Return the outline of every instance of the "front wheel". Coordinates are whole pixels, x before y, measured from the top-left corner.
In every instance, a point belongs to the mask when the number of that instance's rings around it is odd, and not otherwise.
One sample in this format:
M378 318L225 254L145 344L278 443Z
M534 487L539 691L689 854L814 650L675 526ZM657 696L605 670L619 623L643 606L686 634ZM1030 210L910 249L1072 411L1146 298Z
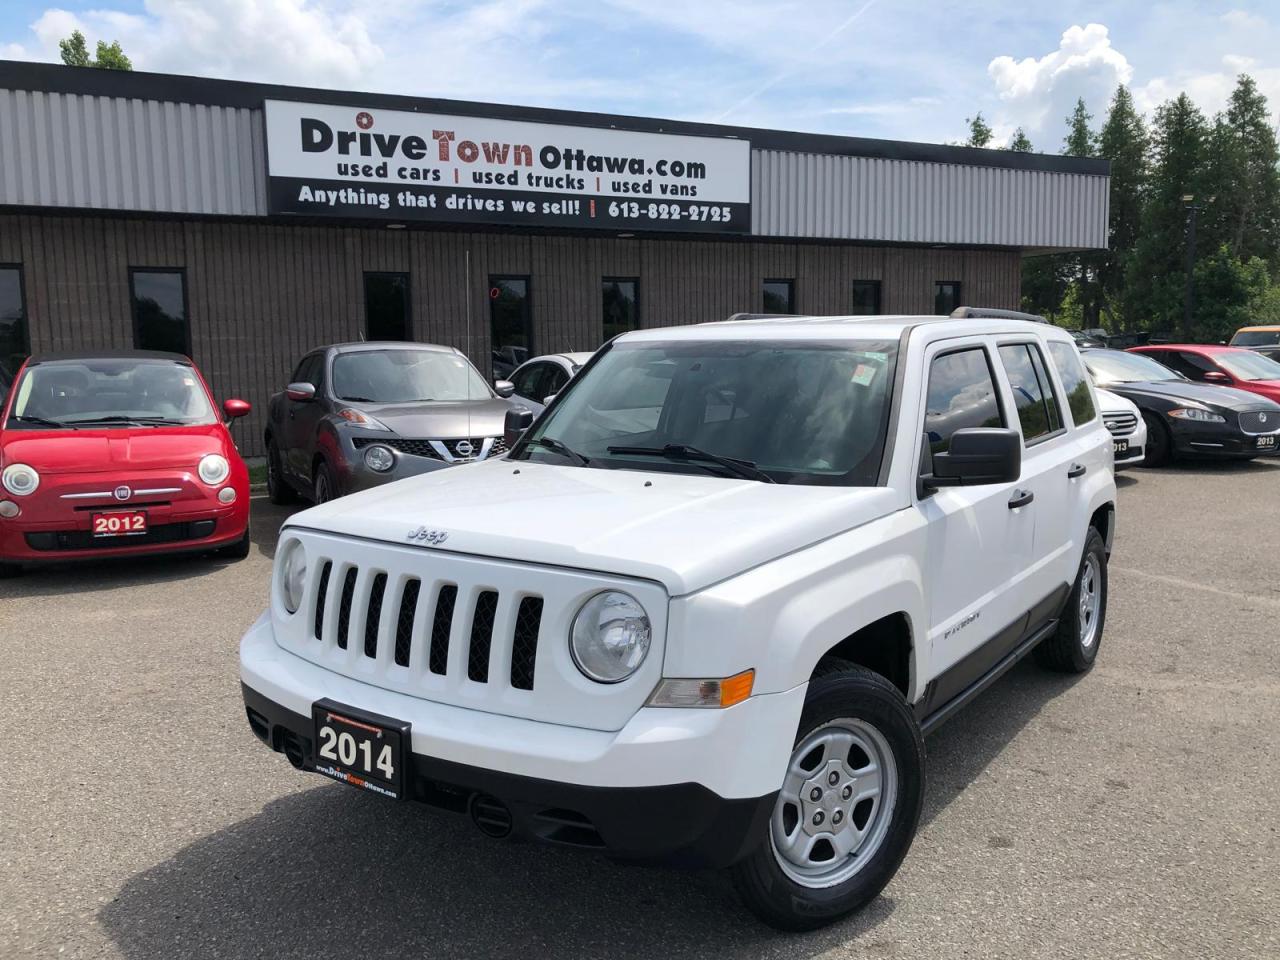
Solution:
M231 545L220 548L214 552L216 556L231 560L239 560L247 558L251 549L251 543L250 530L246 528L244 535Z
M875 898L897 871L915 836L924 790L924 748L919 726L901 693L883 677L861 667L827 661L810 682L798 734L767 832L751 855L732 868L734 884L747 907L773 927L793 931L816 929L839 919Z
M1162 466L1169 462L1172 457L1172 439L1168 429L1161 420L1152 414L1144 412L1142 415L1147 428L1147 443L1143 462L1143 466L1149 468Z
M1091 669L1098 653L1105 623L1107 599L1107 558L1104 541L1096 528L1088 527L1083 555L1077 575L1055 633L1040 643L1036 650L1036 656L1041 665L1060 672L1083 673Z
M7 579L20 576L23 572L23 567L19 564L4 562L0 562L0 579Z

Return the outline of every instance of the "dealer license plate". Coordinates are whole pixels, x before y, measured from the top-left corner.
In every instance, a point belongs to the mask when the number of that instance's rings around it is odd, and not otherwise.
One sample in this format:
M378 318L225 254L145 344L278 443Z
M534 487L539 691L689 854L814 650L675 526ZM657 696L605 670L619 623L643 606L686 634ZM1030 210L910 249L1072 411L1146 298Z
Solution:
M1113 440L1113 452L1115 456L1121 456L1127 454L1129 449L1129 440Z
M92 532L94 537L112 537L145 534L147 530L147 520L146 513L141 511L118 511L106 513L95 513L91 515Z
M406 746L409 740L409 724L341 705L328 699L313 704L313 720L315 733L316 771L335 780L394 799L402 799L404 795Z
M1257 449L1275 449L1277 445L1277 438L1274 434L1267 436L1261 436L1256 439L1256 445Z

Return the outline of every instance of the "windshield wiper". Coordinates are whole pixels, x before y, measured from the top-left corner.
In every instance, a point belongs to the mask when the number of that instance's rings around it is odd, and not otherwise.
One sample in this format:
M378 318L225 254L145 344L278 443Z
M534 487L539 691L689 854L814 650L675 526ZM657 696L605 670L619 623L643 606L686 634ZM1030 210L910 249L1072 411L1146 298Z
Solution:
M538 445L546 448L565 457L579 466L586 466L590 464L590 459L573 450L557 439L543 436L527 440L528 445Z
M374 403L379 402L366 397L356 396L341 396L337 399L348 402L357 402Z
M612 454L651 456L659 456L674 460L683 460L697 463L714 464L741 478L768 483L775 483L771 477L757 468L754 462L740 459L725 457L685 444L667 444L661 447L611 446L607 451Z
M134 423L144 425L181 425L183 421L170 418L142 416L109 415L105 416L88 418L66 421L66 425L108 423Z
M36 416L20 415L15 414L10 418L19 422L35 424L55 428L63 428L70 425L64 422Z

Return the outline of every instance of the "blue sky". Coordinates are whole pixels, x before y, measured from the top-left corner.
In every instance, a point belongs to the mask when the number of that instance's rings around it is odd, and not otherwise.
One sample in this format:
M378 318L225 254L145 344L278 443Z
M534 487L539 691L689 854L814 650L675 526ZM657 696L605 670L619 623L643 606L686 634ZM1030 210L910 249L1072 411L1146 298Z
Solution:
M491 0L470 3L418 0L70 0L60 6L28 0L0 1L0 58L55 60L58 39L78 27L91 39L119 39L138 69L318 86L528 104L822 132L938 142L963 138L965 117L981 109L1002 141L1021 125L1039 150L1059 150L1064 117L1078 95L1100 116L1117 82L1127 82L1145 111L1185 88L1208 112L1221 108L1240 70L1253 74L1277 108L1280 102L1280 4L1261 2L1056 2L992 0Z

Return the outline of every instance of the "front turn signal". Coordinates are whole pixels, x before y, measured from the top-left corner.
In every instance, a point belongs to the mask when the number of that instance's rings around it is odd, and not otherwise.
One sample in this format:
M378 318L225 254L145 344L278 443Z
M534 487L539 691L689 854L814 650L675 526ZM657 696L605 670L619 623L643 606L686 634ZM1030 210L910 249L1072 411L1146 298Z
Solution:
M732 706L745 700L751 695L754 682L754 670L750 669L727 678L715 679L698 679L666 678L660 681L648 701L648 706L663 707L688 707L721 708Z

